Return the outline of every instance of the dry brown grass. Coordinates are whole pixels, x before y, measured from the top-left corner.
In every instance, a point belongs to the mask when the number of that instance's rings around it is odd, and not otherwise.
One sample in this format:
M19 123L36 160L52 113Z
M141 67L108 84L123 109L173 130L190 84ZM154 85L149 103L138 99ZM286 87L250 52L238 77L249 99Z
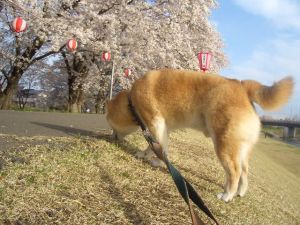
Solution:
M59 137L53 138L45 137L23 138L1 135L0 140L15 143L6 145L5 150L0 152L0 224L68 224L72 225L79 224L123 225L128 224L151 224L155 225L164 224L177 225L190 224L190 220L187 207L177 191L170 176L166 171L153 168L147 163L134 158L134 152L147 146L141 135L136 134L128 137L125 143L112 143L105 134L99 138L73 137ZM215 155L211 141L197 132L188 130L171 134L170 149L170 160L195 187L223 225L284 224L300 224L300 198L299 194L300 176L299 168L300 160L300 150L285 144L269 140L262 139L256 147L250 163L250 186L248 194L243 198L235 198L233 202L226 204L216 198L217 193L221 192L224 173ZM201 218L206 217L200 212Z

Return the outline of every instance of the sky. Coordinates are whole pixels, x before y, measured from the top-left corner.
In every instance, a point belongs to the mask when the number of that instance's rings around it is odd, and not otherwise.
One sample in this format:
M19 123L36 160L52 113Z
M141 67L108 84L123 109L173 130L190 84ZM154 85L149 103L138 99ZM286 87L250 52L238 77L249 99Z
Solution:
M260 115L270 115L276 118L283 118L287 117L300 119L300 0L218 0L220 6L212 11L211 20L216 26L224 41L225 45L224 51L229 60L229 65L220 72L224 76L239 79L254 79L266 85L270 85L287 75L292 75L295 80L295 88L293 96L288 104L278 111L272 113L263 111L258 107L258 111Z

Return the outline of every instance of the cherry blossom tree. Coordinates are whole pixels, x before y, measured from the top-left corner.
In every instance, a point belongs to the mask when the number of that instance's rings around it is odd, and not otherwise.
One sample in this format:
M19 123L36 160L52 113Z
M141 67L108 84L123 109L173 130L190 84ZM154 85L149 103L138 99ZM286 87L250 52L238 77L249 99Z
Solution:
M133 81L151 69L166 68L164 67L198 70L197 53L202 50L211 52L213 56L210 69L217 72L225 65L227 61L222 50L223 44L221 37L214 26L209 20L210 12L217 4L215 0L197 0L193 1L185 0L180 1L170 0L108 0L99 2L95 0L3 0L0 15L0 29L5 32L0 44L1 64L5 65L1 68L2 86L0 90L0 105L3 109L9 104L5 104L10 97L12 92L7 91L9 86L14 91L22 74L34 63L52 54L61 53L61 59L69 62L68 79L75 77L73 84L69 88L69 105L70 111L78 111L84 100L84 93L93 90L99 104L107 94L107 86L105 74L101 68L97 71L89 69L95 64L102 66L99 61L102 51L109 51L116 66L116 80L114 86L114 91L130 87ZM21 15L28 21L29 27L24 34L17 36L10 31L9 24L16 15ZM74 54L67 53L63 47L69 38L76 38L79 44L78 52ZM134 71L129 79L123 76L124 68L130 68ZM9 43L9 51L5 46ZM74 98L72 93L76 93Z
M51 59L51 61L45 60L37 62L34 67L38 68L42 68L42 70L37 70L37 73L40 74L39 78L39 87L47 97L46 98L45 109L54 110L66 111L68 104L68 79L65 65L63 61L59 60L55 60ZM30 67L29 71L32 69Z

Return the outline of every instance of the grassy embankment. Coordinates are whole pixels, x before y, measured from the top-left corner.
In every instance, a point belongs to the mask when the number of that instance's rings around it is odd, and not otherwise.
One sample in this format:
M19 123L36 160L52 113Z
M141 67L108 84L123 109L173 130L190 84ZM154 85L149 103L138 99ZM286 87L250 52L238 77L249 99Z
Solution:
M153 168L147 163L136 159L134 155L137 150L146 147L146 143L140 135L136 134L127 138L127 143L113 143L104 135L98 139L85 137L58 137L54 138L44 137L24 138L0 135L0 224L73 224L97 224L106 225L117 224L121 225L130 224L151 224L155 225L164 224L177 225L190 224L190 220L187 207L179 195L167 171ZM194 131L189 130L172 133L170 144L170 159L174 164L199 192L221 223L231 225L235 224L242 225L300 224L300 149L277 141L262 138L255 148L250 161L249 191L244 198L235 198L233 202L226 204L216 198L217 193L221 192L224 177L224 173L215 155L211 140ZM200 212L201 218L206 217Z

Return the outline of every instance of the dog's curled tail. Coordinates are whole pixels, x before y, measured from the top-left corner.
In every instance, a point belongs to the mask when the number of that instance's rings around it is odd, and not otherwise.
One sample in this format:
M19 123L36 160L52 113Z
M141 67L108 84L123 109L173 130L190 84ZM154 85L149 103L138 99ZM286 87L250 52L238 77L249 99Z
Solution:
M288 76L277 82L276 82L271 86L267 86L263 85L256 81L252 80L245 80L241 82L243 87L246 91L250 100L255 102L260 105L263 109L268 110L275 110L287 103L289 99L293 92L294 82L292 77Z

